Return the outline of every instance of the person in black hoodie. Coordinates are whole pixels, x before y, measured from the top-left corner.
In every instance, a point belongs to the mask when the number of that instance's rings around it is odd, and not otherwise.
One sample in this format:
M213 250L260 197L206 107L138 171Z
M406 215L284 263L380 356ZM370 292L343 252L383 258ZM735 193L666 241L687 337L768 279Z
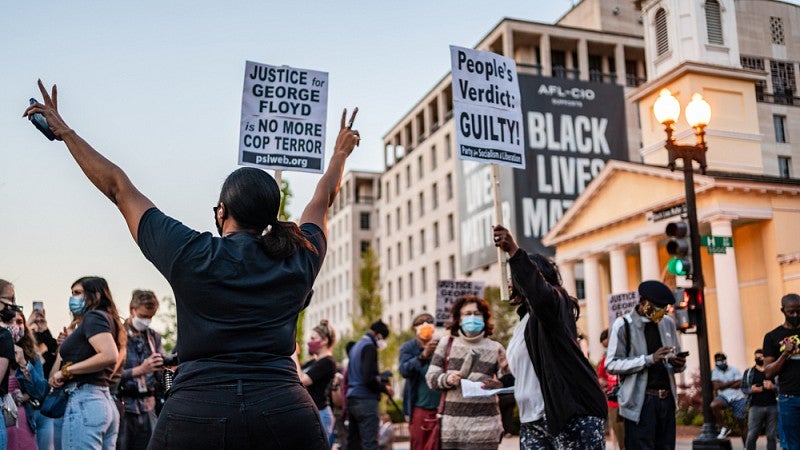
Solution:
M519 330L524 332L524 340L534 371L529 376L536 378L540 387L545 416L529 424L525 441L531 444L530 448L540 448L538 442L546 448L599 450L605 449L605 419L607 415L606 397L589 362L583 354L578 343L576 321L579 315L577 300L570 296L561 284L561 280L556 265L546 257L536 254L532 258L518 247L511 233L498 224L493 230L494 244L509 254L513 290L522 298L520 316L529 315L527 325Z

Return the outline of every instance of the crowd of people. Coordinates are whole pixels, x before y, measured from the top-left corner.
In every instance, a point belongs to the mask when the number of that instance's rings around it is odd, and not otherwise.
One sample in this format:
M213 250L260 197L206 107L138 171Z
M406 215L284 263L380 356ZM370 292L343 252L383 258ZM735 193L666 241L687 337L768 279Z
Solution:
M7 427L0 427L0 448L79 449L277 448L374 450L391 448L392 421L380 412L381 395L394 396L390 374L379 370L378 355L391 331L380 319L347 348L347 365L339 370L332 356L337 334L326 320L314 327L307 345L311 361L301 364L295 339L297 315L307 306L327 249L327 213L338 192L345 162L361 139L353 124L356 115L343 112L332 158L298 224L278 220L281 192L274 178L262 170L241 167L226 178L212 212L219 237L195 231L159 210L124 174L69 127L59 114L56 86L49 91L39 82L43 103L32 103L23 116L42 115L55 138L63 142L85 175L118 208L142 253L170 283L177 305L178 361L168 362L159 335L148 326L159 307L153 292L136 290L131 297L128 317L123 323L105 278L82 277L72 285L69 306L75 319L53 338L43 308L35 309L26 321L11 284L0 279L0 390ZM610 424L621 446L633 449L675 448L676 373L684 371L687 353L681 351L674 322L666 313L675 296L662 282L649 280L638 285L640 302L632 312L616 319L606 335L608 349L597 374L582 349L576 323L581 313L576 299L568 294L553 260L521 250L508 230L496 225L492 231L495 245L508 254L511 273L511 303L521 318L506 349L492 338L494 327L488 302L476 296L460 297L453 305L445 334L436 338L431 314L420 314L412 320L416 337L403 345L398 363L405 382L403 412L408 419L412 449L497 450L504 431L496 395L467 393L471 381L488 390L512 387L520 411L520 449L604 449L606 428ZM779 434L787 449L800 449L800 296L791 293L781 300L786 322L766 335L755 366L743 374L725 364L725 356L718 353L713 378L719 395L712 405L717 414L727 407L743 430L749 398L749 449L761 423ZM170 387L165 366L180 362ZM777 395L777 415L772 402Z

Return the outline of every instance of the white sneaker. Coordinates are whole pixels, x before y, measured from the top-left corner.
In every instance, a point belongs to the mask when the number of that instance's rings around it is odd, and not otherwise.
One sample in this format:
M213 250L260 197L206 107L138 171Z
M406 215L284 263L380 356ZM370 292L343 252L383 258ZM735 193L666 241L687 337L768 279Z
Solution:
M730 434L731 430L727 427L722 427L717 437L717 439L724 439Z

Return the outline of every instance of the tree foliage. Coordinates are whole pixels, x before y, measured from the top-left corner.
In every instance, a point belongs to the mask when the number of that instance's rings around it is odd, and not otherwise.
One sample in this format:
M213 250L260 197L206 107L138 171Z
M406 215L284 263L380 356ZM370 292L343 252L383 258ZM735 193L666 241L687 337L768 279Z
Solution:
M372 248L368 247L361 255L361 264L359 270L359 281L358 294L359 314L355 314L352 318L353 329L356 335L359 336L368 329L369 325L376 321L382 317L382 301L380 293L380 266L378 262L377 256Z
M164 329L160 333L162 337L162 344L165 352L170 353L174 352L177 341L177 312L174 298L170 296L164 296L161 300L159 308L160 312L159 311L160 320L166 324Z
M484 293L484 297L490 305L490 309L494 326L494 331L491 338L499 342L506 348L516 325L519 321L516 311L516 307L512 306L507 302L503 302L500 298L500 289L496 286L487 286Z

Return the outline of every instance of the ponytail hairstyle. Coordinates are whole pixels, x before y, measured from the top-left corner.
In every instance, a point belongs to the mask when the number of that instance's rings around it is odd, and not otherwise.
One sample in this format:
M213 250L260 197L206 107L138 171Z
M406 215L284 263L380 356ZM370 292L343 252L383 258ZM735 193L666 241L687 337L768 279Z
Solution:
M302 233L296 223L279 221L278 217L281 195L280 189L272 176L260 169L244 167L231 173L224 182L220 193L219 202L224 204L229 214L242 228L256 232L259 236L262 248L269 257L275 259L284 259L301 249L306 249L316 253L318 252Z
M530 258L538 268L541 275L548 283L559 291L570 301L576 322L580 316L580 307L577 299L571 296L562 285L562 279L556 263L551 259L538 253L534 254L529 254Z
M86 307L86 311L98 310L106 312L111 316L116 328L116 335L115 339L117 347L121 354L126 349L127 335L112 297L106 279L99 277L87 277L81 279L84 292L84 300Z
M322 319L319 324L311 330L315 332L321 337L328 339L327 348L332 348L336 341L336 335L335 331L331 325L329 324L328 320Z

